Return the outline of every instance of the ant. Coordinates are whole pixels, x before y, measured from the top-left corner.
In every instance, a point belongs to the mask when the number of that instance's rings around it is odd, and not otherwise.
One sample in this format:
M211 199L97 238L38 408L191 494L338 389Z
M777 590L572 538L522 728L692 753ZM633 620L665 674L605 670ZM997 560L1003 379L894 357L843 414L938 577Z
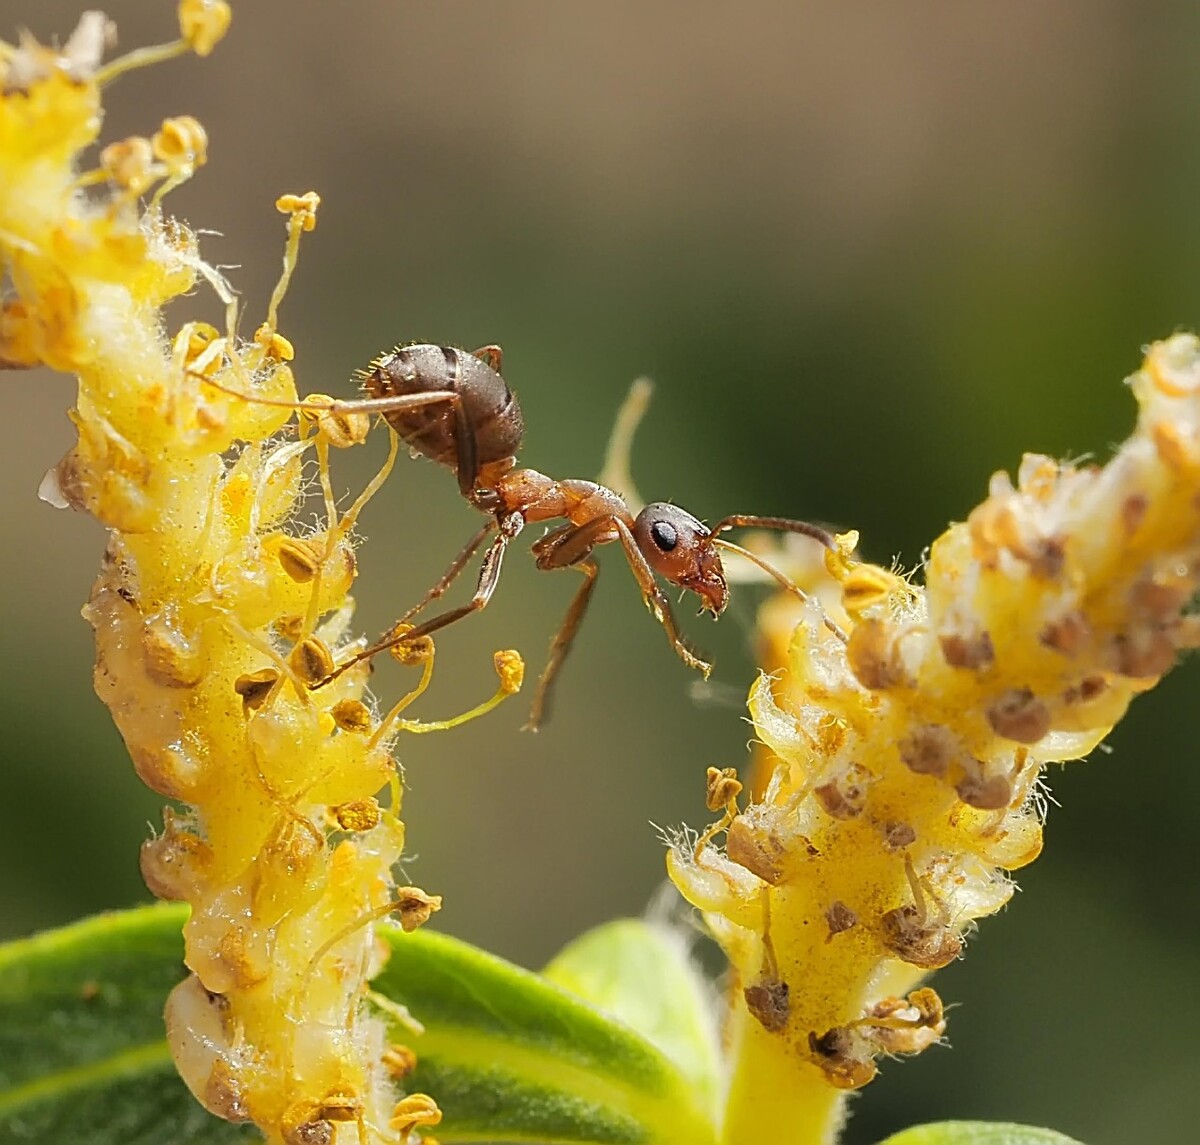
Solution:
M682 662L708 676L712 666L696 654L683 637L655 574L700 597L701 609L719 617L728 603L728 587L718 548L737 552L761 566L781 584L802 596L799 589L769 564L718 535L731 528L760 527L807 535L836 552L833 536L818 526L787 518L743 515L725 517L710 529L677 505L651 502L634 515L623 497L604 485L583 479L554 479L516 464L525 426L518 401L501 374L502 350L493 344L472 352L429 344L401 345L376 359L360 376L368 398L323 407L326 411L380 413L407 446L454 471L462 497L489 517L433 587L385 636L341 665L320 684L392 647L425 637L486 606L495 592L507 546L531 523L566 520L533 543L532 551L539 569L576 568L584 578L552 643L548 661L540 678L527 727L535 731L547 716L553 682L571 647L594 590L599 568L591 555L597 546L619 541L646 604ZM496 534L485 554L472 600L410 628L404 623L444 593L492 531Z

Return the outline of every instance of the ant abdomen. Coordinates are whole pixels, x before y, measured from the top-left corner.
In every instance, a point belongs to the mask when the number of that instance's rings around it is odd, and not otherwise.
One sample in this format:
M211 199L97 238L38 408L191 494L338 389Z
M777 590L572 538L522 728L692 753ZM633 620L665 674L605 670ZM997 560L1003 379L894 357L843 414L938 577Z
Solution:
M362 376L365 390L373 399L425 394L432 396L428 403L387 411L382 414L408 447L458 472L462 457L471 456L476 467L515 456L523 436L523 417L517 399L499 373L500 353L497 347L487 347L474 354L461 349L425 344L401 345L376 359ZM438 401L435 395L445 395L446 400ZM471 442L461 440L469 434Z

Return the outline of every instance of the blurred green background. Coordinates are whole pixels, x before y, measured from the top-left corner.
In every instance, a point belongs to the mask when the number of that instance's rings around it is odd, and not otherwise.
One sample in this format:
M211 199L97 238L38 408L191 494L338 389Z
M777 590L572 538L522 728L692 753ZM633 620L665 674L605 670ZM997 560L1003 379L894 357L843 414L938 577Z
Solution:
M208 61L185 60L122 79L111 92L105 138L152 132L165 114L195 113L211 133L210 165L170 205L199 228L209 260L228 265L256 326L278 271L284 226L271 203L280 192L317 189L325 201L282 314L303 389L349 393L351 370L399 339L502 345L529 423L524 460L554 476L595 476L614 411L633 376L650 374L658 388L633 461L641 491L711 518L738 511L801 516L860 528L869 556L915 563L929 540L982 497L989 474L1030 450L1101 457L1130 430L1133 405L1122 384L1147 341L1200 323L1200 6L1185 0L1010 0L1006 3L572 3L265 0L235 5L233 32ZM914 1121L961 1115L1048 1123L1094 1145L1193 1141L1200 1116L1197 969L1197 665L1188 663L1141 701L1096 757L1054 772L1046 851L1009 912L984 923L965 960L937 976L954 1047L895 1064L855 1102L847 1142L862 1145ZM612 551L548 728L522 735L523 700L468 728L406 745L411 880L447 898L439 927L534 966L586 926L643 909L664 875L653 823L703 822L703 769L742 763L755 589L742 589L719 626L686 617L696 644L717 657L715 703L697 704L691 679L644 610L619 554ZM70 445L71 381L37 372L6 377L3 465L5 825L0 837L0 929L9 936L144 899L135 856L162 801L141 788L90 685L90 633L78 616L104 544L95 523L37 502L37 481ZM362 628L374 633L423 592L478 523L443 469L405 460L366 516L358 595ZM448 716L492 692L491 650L516 645L537 671L577 579L539 574L518 547L490 611L441 638L439 674L421 715ZM67 34L79 8L62 0L9 0L0 33ZM112 0L124 47L172 38L173 3ZM339 488L356 488L380 458L383 439L339 462ZM218 313L202 291L174 307L173 322ZM402 671L391 665L376 678L384 696L400 691Z

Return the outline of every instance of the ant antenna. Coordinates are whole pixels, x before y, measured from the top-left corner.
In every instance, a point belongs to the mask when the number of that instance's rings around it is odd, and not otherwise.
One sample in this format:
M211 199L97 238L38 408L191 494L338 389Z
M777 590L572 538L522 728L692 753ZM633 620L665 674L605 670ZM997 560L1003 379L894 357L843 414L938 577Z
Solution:
M784 590L794 595L803 602L816 604L826 628L839 640L844 644L848 643L848 636L828 615L820 602L805 592L781 571L769 562L751 551L728 540L714 535L711 539L713 544L736 554L751 562L772 577Z

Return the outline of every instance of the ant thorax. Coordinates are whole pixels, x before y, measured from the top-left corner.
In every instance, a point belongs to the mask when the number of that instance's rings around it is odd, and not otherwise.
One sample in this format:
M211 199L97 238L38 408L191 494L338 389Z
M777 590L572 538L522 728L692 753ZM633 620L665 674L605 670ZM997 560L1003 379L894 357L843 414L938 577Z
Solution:
M504 508L511 512L519 512L528 524L560 518L579 525L605 517L617 518L632 526L633 519L623 499L613 491L594 482L581 479L555 480L533 469L515 469L502 477L497 486Z

